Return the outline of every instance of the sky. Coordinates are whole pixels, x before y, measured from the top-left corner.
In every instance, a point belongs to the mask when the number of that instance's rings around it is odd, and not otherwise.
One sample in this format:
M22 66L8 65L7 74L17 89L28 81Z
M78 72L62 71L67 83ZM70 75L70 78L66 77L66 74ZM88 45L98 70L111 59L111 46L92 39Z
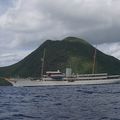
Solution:
M120 6L120 0L0 0L0 66L7 66L15 63L19 61L29 54L42 44L45 40L49 39L56 40L60 40L66 37L71 36L82 38L86 40L90 43L95 46L100 50L105 53L113 56L120 59Z

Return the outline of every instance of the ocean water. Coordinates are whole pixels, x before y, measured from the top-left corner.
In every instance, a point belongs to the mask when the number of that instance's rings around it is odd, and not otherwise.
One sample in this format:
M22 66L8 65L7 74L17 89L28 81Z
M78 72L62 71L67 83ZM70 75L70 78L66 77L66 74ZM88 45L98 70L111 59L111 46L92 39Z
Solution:
M120 84L111 84L109 85L91 85L69 86L60 86L40 87L0 87L0 120L120 120Z

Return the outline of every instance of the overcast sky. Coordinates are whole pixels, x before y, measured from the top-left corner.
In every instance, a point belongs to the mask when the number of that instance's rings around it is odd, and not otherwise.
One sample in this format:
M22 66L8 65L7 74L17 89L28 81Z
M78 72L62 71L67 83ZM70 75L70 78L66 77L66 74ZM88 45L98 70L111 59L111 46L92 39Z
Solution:
M57 39L59 40L65 38L63 37L71 36L83 38L92 44L98 46L96 47L106 53L114 56L120 60L120 4L120 0L0 0L0 66L4 66L12 64L22 59L32 51L36 49L42 43L47 39L53 39L53 40Z

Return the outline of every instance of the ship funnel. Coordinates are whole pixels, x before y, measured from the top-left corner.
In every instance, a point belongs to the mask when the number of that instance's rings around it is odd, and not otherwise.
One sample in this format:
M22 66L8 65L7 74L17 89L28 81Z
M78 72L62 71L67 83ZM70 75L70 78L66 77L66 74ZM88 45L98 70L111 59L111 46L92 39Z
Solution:
M71 77L72 73L72 69L70 68L66 68L66 77Z

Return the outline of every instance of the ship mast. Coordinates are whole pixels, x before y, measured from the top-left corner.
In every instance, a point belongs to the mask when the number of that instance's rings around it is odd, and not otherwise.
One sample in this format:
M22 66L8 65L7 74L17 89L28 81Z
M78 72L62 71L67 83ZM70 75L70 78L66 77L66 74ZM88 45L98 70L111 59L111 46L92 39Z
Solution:
M96 60L96 47L95 49L93 59L93 65L92 74L95 74L95 70Z
M45 54L45 50L44 48L43 56L41 60L42 61L41 70L41 80L43 80L43 76L44 68L44 64Z

